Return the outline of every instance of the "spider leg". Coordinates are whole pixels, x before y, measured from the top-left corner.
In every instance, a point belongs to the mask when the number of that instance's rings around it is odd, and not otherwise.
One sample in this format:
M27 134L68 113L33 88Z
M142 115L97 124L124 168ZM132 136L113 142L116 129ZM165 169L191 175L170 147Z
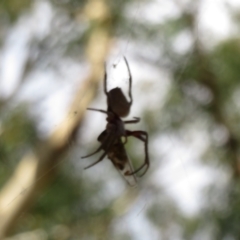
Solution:
M106 156L113 145L115 141L115 136L111 135L107 135L101 142L101 144L99 148L94 152L93 153L83 157L81 158L85 158L93 155L101 150L104 150L104 152L98 160L90 165L84 168L85 169L87 169L93 166L103 160L104 157ZM100 137L102 134L101 132ZM104 130L103 134L105 132Z
M101 146L96 149L98 150L96 150L92 153L85 156L80 157L83 159L83 158L87 158L97 153L102 150L102 145L99 145Z
M104 65L105 72L104 73L104 92L106 96L108 96L107 91L107 75L106 62Z
M128 70L129 78L129 93L130 103L129 101L130 107L133 101L132 96L132 77L129 65L127 60L125 56L124 55L124 60L126 64Z
M140 122L140 118L138 117L134 117L135 120L130 120L124 121L123 120L124 124L129 124L136 123Z
M134 171L129 174L130 175L132 175L138 172L146 166L146 168L142 174L141 173L140 177L144 175L147 171L149 167L150 164L148 152L148 136L147 132L143 131L132 131L126 130L126 132L127 136L131 136L135 137L144 142L145 152L145 160L143 164L138 168Z
M111 144L111 141L107 141L109 137L110 136L106 135L106 130L104 130L98 137L98 141L102 142L101 143L101 144L94 152L80 158L83 158L81 159L89 157L97 153L103 149L103 150L108 149L109 146L106 147L104 146L106 142L110 142Z
M84 168L85 169L87 169L95 165L104 159L104 158L107 154L107 152L104 152L99 159L95 162Z
M100 109L91 108L87 108L87 110L96 111L101 112L107 114L110 112Z

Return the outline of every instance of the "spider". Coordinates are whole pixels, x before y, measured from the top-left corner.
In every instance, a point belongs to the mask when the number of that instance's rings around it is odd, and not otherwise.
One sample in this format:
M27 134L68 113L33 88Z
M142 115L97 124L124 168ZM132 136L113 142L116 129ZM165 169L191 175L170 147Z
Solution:
M135 131L132 131L125 129L125 124L134 124L139 122L140 118L136 117L132 120L123 121L120 117L124 117L128 115L133 101L132 94L132 77L129 65L127 60L124 56L124 60L127 67L129 78L129 84L128 93L130 101L128 102L121 89L117 87L107 91L107 78L106 63L105 66L105 70L103 86L104 86L104 92L107 98L107 111L99 109L92 108L88 108L88 110L97 111L103 113L107 115L106 121L107 121L106 129L99 135L97 140L101 143L99 147L92 153L82 157L82 158L86 158L91 156L103 150L103 153L98 160L93 163L85 168L86 169L91 167L103 160L106 155L107 155L117 169L121 172L123 176L134 176L134 174L145 168L140 176L144 175L148 169L150 164L149 160L148 151L148 136L147 132L139 130ZM134 171L132 168L126 153L124 146L129 136L132 136L140 140L144 143L145 157L144 163ZM125 139L122 142L122 136ZM132 178L131 182L132 184L133 180Z

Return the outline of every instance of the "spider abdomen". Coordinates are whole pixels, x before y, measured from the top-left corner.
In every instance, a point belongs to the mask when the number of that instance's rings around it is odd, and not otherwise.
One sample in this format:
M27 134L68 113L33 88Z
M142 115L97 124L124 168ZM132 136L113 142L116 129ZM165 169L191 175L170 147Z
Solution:
M111 111L118 115L120 117L124 117L128 115L130 111L131 103L127 101L127 100L121 89L117 87L112 89L107 93L107 99L110 112Z

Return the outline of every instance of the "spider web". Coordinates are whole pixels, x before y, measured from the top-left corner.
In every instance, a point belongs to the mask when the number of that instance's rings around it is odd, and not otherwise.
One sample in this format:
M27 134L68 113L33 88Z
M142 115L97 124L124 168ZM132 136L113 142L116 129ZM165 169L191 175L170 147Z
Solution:
M126 43L124 43L124 48L123 53L125 53L121 55L127 55L130 41L130 37L128 38ZM134 18L136 19L140 14L139 15L140 9L140 2L138 2L137 8L134 14L135 15ZM19 195L11 201L10 201L8 205L10 205L15 199L19 197L23 194L24 194L25 189L21 189ZM49 172L53 170L53 168L55 168L64 160L59 161L55 166L53 166L50 170L49 168ZM42 175L44 176L40 176L36 181L38 181L46 175ZM118 60L118 62L116 64L117 66L120 60ZM131 26L133 27L134 22L133 24L132 22ZM70 112L70 117L72 117L72 115ZM42 194L42 197L45 193L46 194L46 192ZM46 174L48 173L47 171Z
M129 225L133 225L132 221L133 222L140 218L140 214L142 219L139 224L143 222L146 224L146 219L143 218L143 212L151 205L152 201L152 196L151 191L143 190L141 196L142 196L139 201L137 205L133 214L128 214L130 215L129 219L123 219L124 224L126 225L125 227ZM112 68L111 71L117 71L116 69L120 64L122 56L123 55L130 59L129 56L132 52L134 55L134 48L135 44L132 40L133 31L127 35L126 40L119 44L119 48L117 48L113 54L113 60L109 62L111 66L112 65L116 68ZM180 181L179 179L177 183L172 182L172 188L173 188L182 181L188 180L190 191L194 192L189 175L189 170L185 163L184 158L180 154L175 161L179 163L179 164L183 169L184 175ZM145 5L139 0L134 8L133 15L133 21L140 17L138 16L143 16L142 12L142 8L145 8ZM168 135L169 140L170 144L166 152L172 149L176 149L179 142L172 136ZM190 61L191 51L190 51L187 58L185 58L185 63L184 63L178 77L175 81L179 81L179 80L186 69L186 67ZM133 82L141 76L136 76L136 65L138 65L131 60L130 65L133 65L133 70L132 70L134 77ZM23 188L17 196L10 201L8 203L6 207L10 206L12 203L24 193L26 189ZM65 160L59 161L56 165L48 170L51 171L59 165ZM137 100L132 104L134 104L138 101L140 94L134 94L134 99ZM88 141L94 137L96 137L95 130L87 140ZM162 173L161 176L172 174L166 169L166 173ZM133 108L133 114L137 113L142 111ZM73 113L69 113L69 118L75 117ZM130 24L131 28L134 28L134 21ZM39 177L36 181L38 181L45 176L44 175ZM100 100L99 105L100 105L106 100ZM49 193L47 192L41 194L41 197ZM73 143L73 145L77 145L79 143ZM83 146L88 145L86 144L83 143ZM153 186L148 183L151 188ZM136 232L140 229L135 229ZM148 102L145 99L144 102ZM45 121L49 123L49 120ZM135 87L138 85L136 83ZM99 133L101 130L99 128ZM95 166L95 171L97 171ZM149 226L150 230L152 228ZM112 78L115 80L115 77ZM141 181L144 182L144 179ZM78 69L76 72L80 70ZM47 174L48 172L44 173ZM130 219L133 218L133 220Z

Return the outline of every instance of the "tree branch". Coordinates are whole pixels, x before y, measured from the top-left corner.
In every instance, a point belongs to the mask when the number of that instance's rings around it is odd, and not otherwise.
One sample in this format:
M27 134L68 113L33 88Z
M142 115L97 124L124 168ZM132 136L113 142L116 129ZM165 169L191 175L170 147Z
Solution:
M56 167L60 162L63 155L69 148L69 143L74 136L80 125L84 115L86 108L94 97L96 93L97 86L103 75L103 65L110 46L110 38L109 34L111 26L110 15L108 8L104 0L90 0L87 4L84 10L86 17L92 22L97 21L98 25L92 31L89 37L88 43L86 47L86 52L91 68L91 73L84 82L76 93L68 112L74 113L74 117L70 118L67 115L64 120L46 141L39 143L34 150L32 150L25 154L16 168L11 178L1 191L0 196L0 240L7 236L13 227L21 213L25 212L34 201L39 193L49 182L54 176L56 171Z

